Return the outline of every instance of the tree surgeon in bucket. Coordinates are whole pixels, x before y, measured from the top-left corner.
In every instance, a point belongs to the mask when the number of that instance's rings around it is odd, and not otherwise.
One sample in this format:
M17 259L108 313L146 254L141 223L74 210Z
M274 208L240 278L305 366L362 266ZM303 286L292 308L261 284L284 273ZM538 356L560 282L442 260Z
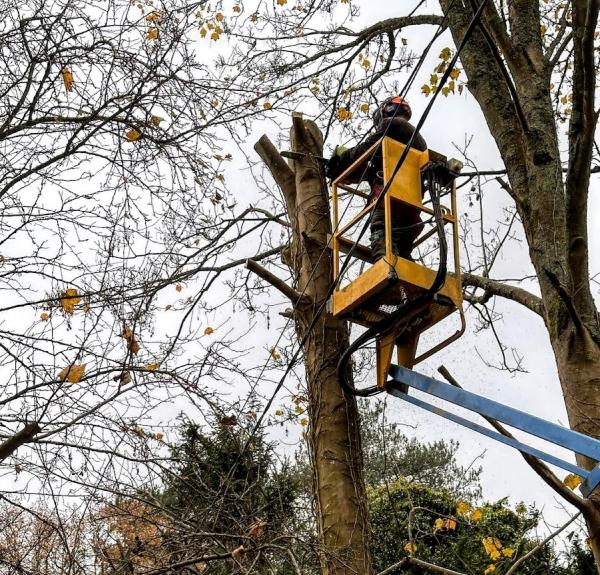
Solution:
M375 132L358 145L349 149L337 145L333 156L328 161L326 167L326 175L333 180L337 177L372 146L385 136L389 137L403 144L407 144L415 131L414 126L409 123L412 113L408 102L399 95L386 99L373 114ZM412 251L415 240L421 233L423 226L418 210L406 206L398 207L391 213L393 253L401 257L412 260ZM373 155L355 169L349 177L348 182L368 181L371 189L368 203L375 202L383 190L383 162L381 145ZM370 235L371 247L374 259L377 260L385 256L385 220L383 202L374 212L371 222ZM428 148L425 141L418 133L413 141L412 148L422 152Z

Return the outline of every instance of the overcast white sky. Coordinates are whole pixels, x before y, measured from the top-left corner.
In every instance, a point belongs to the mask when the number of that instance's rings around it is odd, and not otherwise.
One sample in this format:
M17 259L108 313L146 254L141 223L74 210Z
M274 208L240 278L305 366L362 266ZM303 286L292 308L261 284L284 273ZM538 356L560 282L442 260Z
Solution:
M512 302L498 301L495 308L505 316L496 326L506 344L515 347L525 359L524 365L528 373L511 374L486 367L479 357L477 351L496 364L498 360L497 348L489 331L474 333L475 316L471 313L465 336L448 348L419 366L421 372L435 376L437 367L443 363L467 389L552 421L566 425L567 420L550 344L541 319ZM484 498L492 500L509 497L513 505L520 501L534 503L543 510L547 522L557 524L567 516L564 504L528 467L517 452L490 439L390 397L388 404L388 414L391 420L407 424L406 433L428 442L441 438L458 440L461 446L458 456L461 463L466 465L482 454ZM462 96L439 99L422 131L431 148L451 156L457 154L453 144L461 144L468 138L473 137L469 155L481 170L502 167L497 149L489 133L484 119L475 101L465 90ZM494 277L521 277L531 271L526 246L513 243L496 266ZM360 23L366 25L387 17L404 15L410 11L415 2L392 3L385 0L360 1L362 13ZM420 86L426 82L442 47L453 45L449 34L445 34L431 51L430 62L425 64L408 97L413 109L413 120L417 120L428 102L420 92ZM491 225L501 214L501 207L508 204L506 195L495 183L485 187L485 222ZM590 220L590 256L592 274L599 272L600 227ZM415 50L427 43L435 30L432 26L402 33ZM593 176L589 213L591 219L600 212L598 176ZM428 2L421 12L440 11L437 2ZM573 456L557 448L549 447L550 452L574 460ZM460 212L467 210L465 194L459 196ZM337 142L334 133L327 143L330 148ZM274 140L279 134L265 127ZM560 478L568 473L557 469ZM480 418L474 417L475 422L486 424ZM598 289L596 284L593 291L598 297ZM544 443L532 440L537 447Z

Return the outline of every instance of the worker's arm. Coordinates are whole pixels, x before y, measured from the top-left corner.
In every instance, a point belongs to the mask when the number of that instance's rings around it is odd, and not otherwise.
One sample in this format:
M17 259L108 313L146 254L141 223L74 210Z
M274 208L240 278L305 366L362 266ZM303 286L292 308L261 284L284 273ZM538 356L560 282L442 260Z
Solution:
M327 176L333 180L336 178L349 167L372 146L378 142L384 134L384 130L379 130L354 147L346 150L339 154L339 146L327 165ZM367 179L367 170L369 158L365 161L360 163L347 178L347 183L357 183Z

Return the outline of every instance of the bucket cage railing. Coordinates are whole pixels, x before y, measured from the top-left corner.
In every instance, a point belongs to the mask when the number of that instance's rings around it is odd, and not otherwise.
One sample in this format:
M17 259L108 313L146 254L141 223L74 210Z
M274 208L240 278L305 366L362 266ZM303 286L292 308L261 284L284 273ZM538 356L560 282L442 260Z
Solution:
M427 292L435 280L438 271L422 263L396 255L393 248L392 227L396 215L406 211L416 214L424 220L421 233L414 239L413 250L433 238L437 231L434 207L423 201L423 175L432 163L445 163L446 158L430 150L422 151L410 149L395 176L394 171L405 150L405 145L386 136L370 148L332 182L332 222L333 280L340 279L340 258L352 250L352 258L369 264L358 276L339 283L330 300L330 310L334 316L370 328L387 317L407 301ZM411 367L429 357L461 336L465 328L461 287L457 208L455 183L451 180L443 189L443 202L449 202L449 206L442 206L441 218L451 240L452 251L451 272L446 275L444 283L432 299L410 314L411 326L404 320L394 329L377 339L377 384L383 389L393 352L397 348L399 364ZM359 224L364 225L376 205L359 186L365 166L380 145L383 162L383 185L387 191L382 202L385 226L385 257L375 261L371 250L364 242L356 243L351 234ZM460 324L454 333L417 355L417 348L420 335L455 312L458 312ZM346 205L355 196L368 200L368 204L347 220L342 218Z

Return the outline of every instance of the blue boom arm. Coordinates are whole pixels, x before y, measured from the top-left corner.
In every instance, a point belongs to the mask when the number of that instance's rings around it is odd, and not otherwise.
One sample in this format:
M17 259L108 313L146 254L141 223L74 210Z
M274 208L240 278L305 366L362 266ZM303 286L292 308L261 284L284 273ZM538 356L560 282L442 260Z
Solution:
M477 424L458 415L451 413L401 391L398 384L410 387L500 422L590 458L597 462L600 461L600 441L578 432L547 421L473 393L396 365L392 365L389 374L391 378L387 390L390 394L500 442L578 475L583 479L580 488L583 495L587 498L600 483L600 463L590 471L523 443Z

